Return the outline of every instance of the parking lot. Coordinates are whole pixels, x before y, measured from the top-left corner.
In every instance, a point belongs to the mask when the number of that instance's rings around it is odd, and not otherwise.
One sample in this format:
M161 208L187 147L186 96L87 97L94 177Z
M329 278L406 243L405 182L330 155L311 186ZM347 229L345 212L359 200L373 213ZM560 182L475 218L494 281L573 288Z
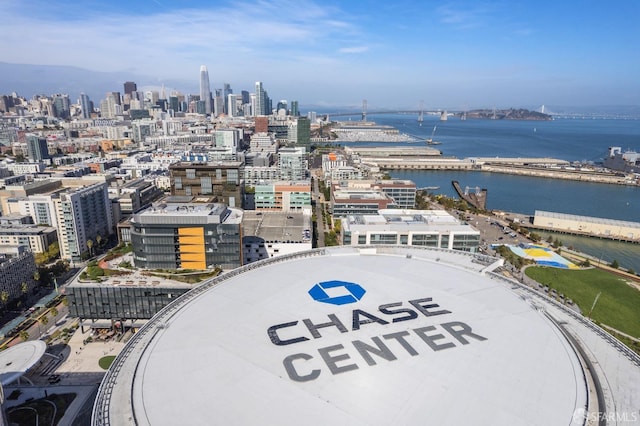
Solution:
M510 229L509 224L505 218L493 216L469 213L469 212L454 211L450 213L472 226L480 232L481 236L480 247L484 250L490 250L491 244L512 244L516 245L525 242L529 242L526 238ZM509 231L504 231L506 227Z

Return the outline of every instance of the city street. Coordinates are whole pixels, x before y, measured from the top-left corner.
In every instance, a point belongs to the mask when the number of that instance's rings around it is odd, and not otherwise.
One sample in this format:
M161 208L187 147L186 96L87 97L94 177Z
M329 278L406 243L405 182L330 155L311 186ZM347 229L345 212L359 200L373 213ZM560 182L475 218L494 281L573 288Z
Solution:
M319 170L312 171L313 177L313 184L312 203L314 206L314 212L316 217L317 235L317 239L315 247L325 247L324 234L324 227L322 211L325 202L324 198L324 194L320 192L318 183L321 171Z

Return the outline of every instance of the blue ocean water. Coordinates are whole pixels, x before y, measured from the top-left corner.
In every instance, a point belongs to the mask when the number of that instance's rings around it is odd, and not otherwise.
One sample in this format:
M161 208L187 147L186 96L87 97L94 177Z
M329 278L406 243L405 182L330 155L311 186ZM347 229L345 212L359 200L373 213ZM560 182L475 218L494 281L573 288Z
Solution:
M393 126L403 133L429 139L436 126L434 140L442 142L434 148L441 149L443 155L460 158L475 157L547 157L591 163L602 162L611 145L640 152L640 120L572 119L559 119L550 121L474 120L460 120L455 117L443 122L429 115L420 126L415 115L389 115L370 116L376 123ZM420 187L436 186L440 188L434 192L456 197L451 181L458 180L462 186L487 188L487 208L533 215L536 210L540 210L629 221L640 222L640 187L610 185L480 172L450 171L395 171L390 174L395 178L412 180ZM640 245L574 237L567 238L575 248L603 259L618 260L621 265L640 272ZM365 145L391 145L373 142ZM394 145L417 145L400 143Z

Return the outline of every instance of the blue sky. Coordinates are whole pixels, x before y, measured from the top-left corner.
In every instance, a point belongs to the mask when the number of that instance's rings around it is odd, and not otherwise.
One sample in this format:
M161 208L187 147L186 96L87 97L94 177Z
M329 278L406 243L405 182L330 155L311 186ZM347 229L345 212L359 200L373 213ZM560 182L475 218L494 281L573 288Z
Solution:
M3 32L0 48L0 62L46 65L70 65L98 71L127 71L134 75L149 76L148 84L172 83L168 88L196 94L200 65L208 65L212 88L219 88L227 81L237 93L243 89L252 91L254 82L260 80L273 99L296 99L307 105L360 105L366 98L370 107L417 107L422 99L427 108L513 107L543 105L640 105L640 1L630 0L613 1L452 1L277 0L273 1L109 0L38 0L22 1L0 0Z

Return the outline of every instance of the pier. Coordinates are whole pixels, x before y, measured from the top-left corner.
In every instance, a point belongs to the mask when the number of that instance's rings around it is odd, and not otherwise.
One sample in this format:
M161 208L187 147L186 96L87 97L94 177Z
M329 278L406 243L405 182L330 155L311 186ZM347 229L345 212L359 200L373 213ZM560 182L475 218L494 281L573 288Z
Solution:
M615 173L599 169L580 167L573 167L565 160L544 157L540 158L476 157L461 159L453 157L443 157L438 149L427 147L346 147L345 152L349 155L357 155L362 163L384 170L458 170L479 171L546 178L610 184L635 186L640 185L640 179L632 174Z
M476 187L474 192L470 192L468 186L463 191L458 181L454 180L452 184L459 197L477 209L482 210L486 210L487 189L482 188Z
M640 243L640 223L603 218L574 215L555 212L540 211L536 211L532 223L525 225L530 228L574 235L586 236L616 241L635 243Z

